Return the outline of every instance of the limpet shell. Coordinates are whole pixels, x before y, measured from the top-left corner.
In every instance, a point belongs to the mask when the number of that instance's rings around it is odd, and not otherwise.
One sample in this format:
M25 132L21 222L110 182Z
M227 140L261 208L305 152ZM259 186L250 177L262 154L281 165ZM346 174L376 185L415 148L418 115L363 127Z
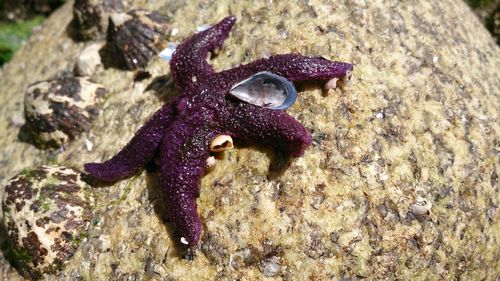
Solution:
M82 180L80 172L74 169L60 166L43 166L33 169L25 170L10 180L5 189L2 204L4 227L8 235L9 248L6 255L23 275L35 279L39 278L46 273L53 273L61 268L63 264L71 258L86 235L92 216L92 209L94 198L88 185Z
M241 100L251 104L272 109L281 110L289 108L295 101L297 96L297 92L292 82L281 76L265 71L264 72L260 72L238 83L231 88L230 93L233 96Z
M142 10L134 10L127 13L115 13L110 15L109 25L107 32L107 42L105 47L100 52L103 63L107 67L116 67L120 69L130 70L134 70L138 68L145 68L152 57L162 50L162 38L167 32L168 17L156 13Z
M26 91L24 103L26 124L37 143L53 147L59 147L68 142L74 139L83 132L88 130L92 121L98 116L98 105L106 91L102 85L91 82L83 78L61 78L59 79L38 82L29 86Z

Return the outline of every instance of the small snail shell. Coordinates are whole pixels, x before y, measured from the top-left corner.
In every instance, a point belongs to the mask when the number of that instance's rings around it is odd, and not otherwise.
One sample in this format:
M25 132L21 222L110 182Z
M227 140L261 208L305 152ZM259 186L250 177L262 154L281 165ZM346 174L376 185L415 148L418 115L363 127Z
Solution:
M233 141L231 137L227 135L220 135L215 138L212 141L209 147L210 147L210 151L215 152L220 152L234 148Z

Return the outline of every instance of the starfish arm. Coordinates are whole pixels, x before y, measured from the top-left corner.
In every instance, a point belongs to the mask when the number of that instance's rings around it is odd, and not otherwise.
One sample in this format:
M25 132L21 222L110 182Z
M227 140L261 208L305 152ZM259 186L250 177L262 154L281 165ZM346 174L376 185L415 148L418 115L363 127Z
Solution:
M177 89L182 92L191 88L199 81L204 80L206 77L214 72L213 68L206 61L208 53L220 47L229 34L236 20L235 16L230 16L225 18L214 26L195 34L178 46L172 57L170 64L172 75L176 84Z
M331 61L321 57L309 57L296 54L283 54L272 56L266 59L261 59L248 64L239 66L235 68L220 72L216 74L216 80L220 83L228 90L237 83L261 71L268 71L286 78L291 81L316 80L328 80L332 78L340 78L344 77L353 70L353 64Z
M226 124L225 129L229 131L234 137L253 140L261 143L263 142L282 150L294 157L302 156L306 148L311 144L312 138L308 131L295 119L282 110L274 110L258 107L245 103L241 103L231 109L232 120Z
M199 122L194 125L190 125L183 121L179 121L174 124L169 132L165 135L160 148L160 168L161 178L160 185L165 197L166 208L170 219L180 231L182 235L190 245L196 245L200 239L201 229L201 222L197 212L196 200L199 195L199 187L209 153L209 143L216 136L216 132L208 129L204 129L203 123Z
M84 165L85 170L90 174L99 180L107 182L112 182L129 177L137 173L139 169L143 167L147 162L151 161L168 127L172 123L174 116L173 102L165 105L159 110L147 121L145 125L138 130L135 135L123 149L111 159L102 163L88 163Z

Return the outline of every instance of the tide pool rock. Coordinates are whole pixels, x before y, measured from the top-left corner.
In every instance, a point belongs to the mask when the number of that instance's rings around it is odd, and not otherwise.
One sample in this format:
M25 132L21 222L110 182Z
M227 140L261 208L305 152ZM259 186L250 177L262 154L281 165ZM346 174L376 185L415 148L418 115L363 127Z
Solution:
M271 55L294 52L354 63L352 78L346 85L323 90L324 85L297 85L297 102L287 110L313 134L313 144L302 157L285 163L286 169L275 171L280 158L264 147L240 146L235 138L237 149L225 151L225 155L202 180L198 206L204 230L199 248L186 255L175 245L179 238L163 213L154 173L140 175L104 188L97 188L99 221L81 248L51 280L142 280L230 280L235 279L318 280L365 279L494 280L500 273L498 267L499 230L498 193L500 123L499 119L500 51L491 36L463 2L448 0L430 2L342 0L334 2L322 0L296 1L137 1L130 3L134 9L145 9L169 16L169 32L163 42L178 43L205 24L212 24L230 14L239 19L225 44L208 59L217 71ZM65 69L70 70L81 46L66 35L65 30L71 18L71 1L47 20L44 25L1 71L0 144L0 181L4 187L14 171L49 160L48 152L17 141L18 128L8 124L11 117L22 112L22 91L31 83L43 80ZM56 158L81 168L84 163L107 159L125 145L135 132L164 102L157 96L167 99L177 94L170 81L168 64L159 58L152 58L145 67L152 78L133 82L134 72L108 68L94 76L110 93L87 135L93 146L89 152L82 137L71 142ZM1 255L0 264L6 280L24 280ZM157 81L159 90L144 90Z

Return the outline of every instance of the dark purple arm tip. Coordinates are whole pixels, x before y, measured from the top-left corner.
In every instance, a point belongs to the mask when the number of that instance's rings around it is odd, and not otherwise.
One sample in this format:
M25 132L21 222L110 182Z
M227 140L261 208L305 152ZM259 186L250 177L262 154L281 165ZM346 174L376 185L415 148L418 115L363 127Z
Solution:
M176 98L169 103L165 105L159 110L147 121L145 125L138 130L135 135L125 147L111 159L102 163L89 163L84 165L85 170L92 176L101 181L108 182L112 182L127 178L135 174L148 162L152 159L160 143L163 136L174 119L174 112L173 105L177 100Z
M233 16L229 16L210 28L201 32L194 34L178 46L172 57L170 64L172 75L175 81L177 90L182 91L191 90L195 85L195 81L205 80L209 75L214 73L212 66L208 64L206 60L208 53L222 46L224 40L225 40L237 19Z
M183 237L190 246L197 245L199 241L201 233L202 228L202 224L200 219L197 213L196 197L184 193L179 195L166 198L166 202L167 210L169 217L179 230Z
M331 61L321 57L309 57L295 54L272 55L270 58L257 60L257 61L215 74L217 78L227 91L235 84L261 71L268 71L286 78L291 81L318 80L328 80L332 78L344 78L353 68L353 64Z

